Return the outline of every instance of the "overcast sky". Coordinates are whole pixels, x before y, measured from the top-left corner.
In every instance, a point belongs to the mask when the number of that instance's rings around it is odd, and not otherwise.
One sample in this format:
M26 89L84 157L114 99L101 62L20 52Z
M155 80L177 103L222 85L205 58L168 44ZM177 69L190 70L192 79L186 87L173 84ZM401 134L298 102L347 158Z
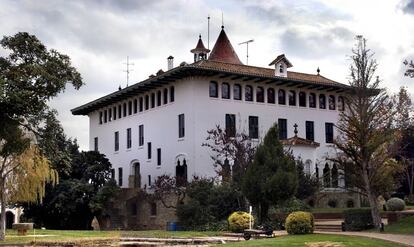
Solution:
M266 67L278 55L284 53L294 66L291 70L315 74L319 65L321 74L338 82L347 83L350 52L355 43L355 35L362 35L368 39L368 47L372 49L379 64L378 74L383 81L382 85L395 93L400 86L407 86L410 92L414 93L414 79L404 78L402 61L407 58L414 59L414 0L388 0L384 1L372 0L319 0L287 1L251 0L242 1L230 0L175 0L156 1L152 0L135 0L67 1L63 0L37 1L0 0L0 36L10 35L23 31L36 35L48 48L52 48L70 56L74 65L82 75L85 85L77 91L70 87L50 103L58 111L60 120L68 136L77 139L82 149L88 149L88 116L71 116L70 109L78 106L117 90L119 85L125 88L126 80L124 69L127 55L135 65L130 75L130 84L141 81L160 69L166 70L168 55L174 55L176 65L183 61L192 62L193 57L190 51L195 46L200 33L207 47L207 16L211 15L210 36L210 48L213 46L220 30L223 12L225 29L241 61L246 62L246 47L236 44L251 39L255 41L249 45L249 65Z

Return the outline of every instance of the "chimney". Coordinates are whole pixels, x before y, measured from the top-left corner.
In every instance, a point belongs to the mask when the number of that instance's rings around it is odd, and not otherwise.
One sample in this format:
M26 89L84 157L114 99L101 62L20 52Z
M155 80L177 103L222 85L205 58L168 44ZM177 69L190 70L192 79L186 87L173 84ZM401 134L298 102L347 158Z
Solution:
M174 69L172 68L174 67L173 64L174 57L170 55L167 59L168 61L168 70Z

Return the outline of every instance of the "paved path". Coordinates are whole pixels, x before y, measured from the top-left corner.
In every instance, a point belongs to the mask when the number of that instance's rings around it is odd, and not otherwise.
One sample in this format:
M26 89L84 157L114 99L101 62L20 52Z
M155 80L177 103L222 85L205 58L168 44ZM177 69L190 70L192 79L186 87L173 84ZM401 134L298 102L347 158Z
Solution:
M326 234L344 235L351 236L356 236L365 237L384 240L397 243L408 246L414 246L414 235L393 234L382 233L370 232L331 232L315 231L315 233Z

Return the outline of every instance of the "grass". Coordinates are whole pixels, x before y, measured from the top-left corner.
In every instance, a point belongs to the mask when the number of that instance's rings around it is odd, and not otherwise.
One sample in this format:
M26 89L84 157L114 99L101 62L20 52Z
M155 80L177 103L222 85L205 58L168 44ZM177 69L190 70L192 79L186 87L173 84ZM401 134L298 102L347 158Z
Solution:
M221 235L221 232L207 232L185 231L177 231L175 232L158 230L148 231L95 231L61 230L43 230L36 229L36 230L27 232L27 236L18 236L15 230L7 230L6 235L6 240L0 243L1 244L10 244L29 243L33 241L40 242L66 242L77 241L75 242L84 241L117 241L121 237L144 237L167 238L179 238L198 237L217 236ZM35 237L30 235L39 235Z
M402 246L395 243L379 240L360 237L356 237L335 235L311 234L309 235L299 235L278 237L270 239L264 239L244 241L230 244L226 244L225 246L242 246L257 247L268 246L289 247L293 246L318 247L361 247L365 246L380 247L389 247Z
M405 234L407 234L414 235L414 216L409 216L411 217L407 217L400 220L396 223L385 227L385 233Z

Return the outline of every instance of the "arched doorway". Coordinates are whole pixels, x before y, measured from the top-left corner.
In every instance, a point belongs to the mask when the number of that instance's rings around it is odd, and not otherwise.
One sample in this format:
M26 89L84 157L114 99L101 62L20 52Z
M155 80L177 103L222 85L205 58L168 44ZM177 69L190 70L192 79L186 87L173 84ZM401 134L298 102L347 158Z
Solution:
M135 162L133 165L134 182L134 188L140 188L141 186L141 179L140 168L140 164L139 162Z
M6 213L6 228L8 229L12 229L12 226L15 220L15 216L12 212L8 211Z
M176 185L179 186L185 186L187 183L187 162L185 158L184 158L181 163L180 159L177 160L176 171Z
M338 186L338 170L336 164L334 164L331 172L332 174L332 187L337 188Z
M323 177L324 187L326 188L331 187L331 173L330 168L328 164L329 163L326 163L324 168L323 171Z

